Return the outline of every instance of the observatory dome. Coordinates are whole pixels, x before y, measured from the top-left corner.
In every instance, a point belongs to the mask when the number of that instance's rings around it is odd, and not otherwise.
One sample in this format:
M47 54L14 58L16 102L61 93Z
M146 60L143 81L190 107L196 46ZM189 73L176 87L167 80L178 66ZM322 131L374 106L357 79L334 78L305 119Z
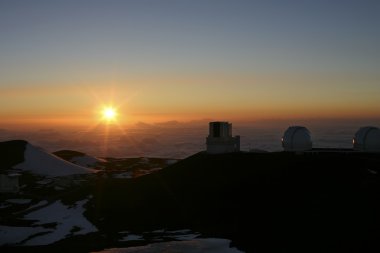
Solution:
M311 135L308 129L302 126L290 126L285 132L282 139L282 145L285 151L302 151L311 150L312 148L312 144Z
M376 127L371 126L367 126L365 127L361 127L356 133L353 139L353 146L355 150L363 151L376 152L380 152L380 129Z

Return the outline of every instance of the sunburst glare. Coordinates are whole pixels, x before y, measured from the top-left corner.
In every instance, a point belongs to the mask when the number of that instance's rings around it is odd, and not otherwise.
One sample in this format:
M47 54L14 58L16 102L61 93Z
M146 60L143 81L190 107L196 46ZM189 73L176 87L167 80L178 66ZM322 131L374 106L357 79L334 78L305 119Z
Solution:
M116 121L118 113L117 112L115 108L111 106L106 106L108 107L104 107L101 112L102 120L109 122L113 122Z

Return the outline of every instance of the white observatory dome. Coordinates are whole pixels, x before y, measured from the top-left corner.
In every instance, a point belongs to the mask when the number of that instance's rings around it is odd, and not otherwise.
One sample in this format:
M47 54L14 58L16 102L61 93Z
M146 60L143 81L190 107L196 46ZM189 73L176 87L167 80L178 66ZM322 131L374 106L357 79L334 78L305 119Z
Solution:
M282 139L282 145L285 151L302 151L311 150L312 148L312 144L311 135L308 129L302 126L290 126L285 132Z
M380 152L380 129L376 127L368 126L364 127L361 127L356 133L353 139L353 146L355 150L363 151L376 152Z

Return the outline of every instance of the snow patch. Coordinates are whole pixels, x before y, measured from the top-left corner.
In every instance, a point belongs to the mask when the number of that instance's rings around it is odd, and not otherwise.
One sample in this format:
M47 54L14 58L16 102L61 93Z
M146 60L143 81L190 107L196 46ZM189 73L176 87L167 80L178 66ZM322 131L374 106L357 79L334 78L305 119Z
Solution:
M13 168L34 172L32 173L54 177L59 176L65 176L75 174L84 174L97 172L94 170L82 167L79 166L66 161L54 155L48 153L42 149L34 146L28 143L24 152L24 156L25 162L18 164Z
M137 241L144 240L143 236L140 235L130 234L126 236L119 240L120 242L131 241Z
M12 245L17 244L23 241L34 234L40 233L42 232L46 232L46 229L41 227L18 227L4 226L0 226L0 246L7 245Z
M3 209L11 206L9 203L0 203L0 209Z
M59 186L54 186L54 190L59 191L64 190L64 188Z
M197 239L186 241L176 241L155 243L143 246L124 248L113 248L104 250L98 252L103 253L156 253L173 252L196 253L201 253L205 252L210 253L244 253L236 248L230 248L230 240L225 239L211 238L205 238L203 239Z
M153 233L164 233L165 231L165 229L158 229L160 230L155 230L151 232Z
M112 175L113 178L124 179L128 179L133 178L133 173L131 172L123 172L125 173L116 174Z
M29 199L9 199L5 201L12 204L28 204L33 200Z
M165 237L165 238L169 238L181 241L190 240L192 240L196 238L202 234L194 232L188 229L181 229L183 230L166 231L162 230L162 232L158 237L160 238L156 238L154 239L159 239ZM153 231L152 233L154 234L155 232ZM161 230L156 230L159 231Z
M374 170L368 169L367 169L369 173L373 174L377 174L378 172Z
M185 234L193 232L189 229L183 229L181 230L167 231L167 233L174 234Z
M87 220L83 215L85 208L83 207L87 200L83 200L75 203L75 205L71 207L66 206L61 203L61 201L57 201L50 205L46 207L36 211L30 213L25 216L26 219L38 221L33 225L40 225L52 223L56 223L56 227L53 229L45 229L44 232L50 232L46 234L39 235L27 240L23 245L29 246L36 245L48 245L72 235L78 235L85 234L98 231L96 227Z
M47 205L48 203L48 201L47 200L43 200L38 203L32 206L25 210L29 210L37 208L41 206Z
M178 234L180 235L176 235L170 236L170 237L176 240L183 241L192 240L198 237L201 234Z

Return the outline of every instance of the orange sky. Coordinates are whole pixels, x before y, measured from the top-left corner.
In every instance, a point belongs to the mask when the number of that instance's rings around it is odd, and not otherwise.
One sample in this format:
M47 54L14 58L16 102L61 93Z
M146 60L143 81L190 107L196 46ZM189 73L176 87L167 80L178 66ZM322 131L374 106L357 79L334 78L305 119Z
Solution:
M379 118L380 106L377 100L380 95L375 86L376 80L365 80L375 88L361 91L359 87L355 87L356 80L350 76L336 77L296 75L263 76L257 75L202 75L197 76L169 77L136 78L120 81L84 82L77 84L69 84L52 86L35 84L31 86L22 88L14 87L1 88L2 99L0 112L2 124L12 123L27 124L53 124L75 125L92 124L101 118L99 112L104 105L112 105L116 107L119 115L118 119L120 124L131 124L139 121L150 122L156 122L173 120L186 121L204 119L239 121L251 121L271 119L312 119L319 118L323 119L334 118ZM350 89L346 88L350 83L354 87ZM278 85L282 89L275 89Z
M380 18L376 1L349 1L343 5L334 1L307 1L303 2L281 1L274 5L266 1L153 1L148 5L135 1L110 1L114 4L85 4L81 1L47 4L43 1L26 2L21 5L9 0L0 7L0 125L19 125L91 125L99 123L101 106L112 105L118 108L118 123L122 125L143 121L148 123L174 120L187 121L202 119L250 122L259 120L304 119L380 119L380 51L377 47L380 43Z

